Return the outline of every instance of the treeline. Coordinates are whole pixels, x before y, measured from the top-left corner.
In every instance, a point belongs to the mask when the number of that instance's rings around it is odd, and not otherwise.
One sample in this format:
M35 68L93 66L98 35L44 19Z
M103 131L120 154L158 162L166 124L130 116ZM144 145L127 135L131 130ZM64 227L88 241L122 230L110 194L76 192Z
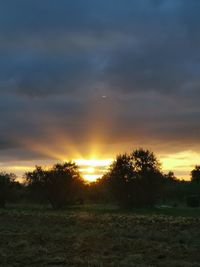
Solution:
M171 205L176 206L185 203L191 207L198 207L200 198L200 166L196 166L191 172L191 181L178 180L172 171L167 174L163 173L161 165L152 151L142 149L138 149L129 154L118 155L102 178L98 179L96 182L88 183L83 179L77 165L72 162L68 162L61 164L57 164L47 170L37 165L32 172L28 172L24 174L24 183L17 182L15 175L2 172L0 175L0 207L4 208L7 201L12 202L18 202L23 201L27 202L44 203L42 204L50 203L54 209L59 209L69 205L88 203L114 203L126 208L138 207L144 207L158 205Z

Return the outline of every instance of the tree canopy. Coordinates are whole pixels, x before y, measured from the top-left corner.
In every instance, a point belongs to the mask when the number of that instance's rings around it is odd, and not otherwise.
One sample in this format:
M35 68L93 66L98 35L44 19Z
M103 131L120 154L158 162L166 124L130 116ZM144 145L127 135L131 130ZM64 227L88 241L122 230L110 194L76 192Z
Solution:
M78 196L81 192L81 188L84 184L83 180L78 169L78 167L75 163L67 162L63 164L58 164L54 165L51 169L47 170L43 170L42 167L37 166L33 172L29 172L25 174L26 184L32 189L38 192L44 196L51 204L55 209L61 208L65 205L73 202Z
M161 172L160 164L157 159L153 153L147 150L142 149L138 149L129 154L118 155L113 163L110 167L107 177L112 191L117 201L121 204L127 206L138 206L151 205L155 204L159 196L161 188L162 180L163 176Z
M8 173L2 172L0 174L0 206L1 208L5 208L5 205L9 195L10 190L16 179L16 175L12 173Z
M200 180L200 165L196 165L195 167L191 172L191 181L194 182L198 182L199 184Z

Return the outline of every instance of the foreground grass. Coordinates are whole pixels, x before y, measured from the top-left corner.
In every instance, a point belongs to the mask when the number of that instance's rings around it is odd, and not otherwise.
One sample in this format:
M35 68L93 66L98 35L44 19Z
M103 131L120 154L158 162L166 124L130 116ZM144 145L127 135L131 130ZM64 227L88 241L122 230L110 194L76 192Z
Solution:
M32 207L11 207L4 211L0 209L0 266L4 267L25 266L53 266L102 267L111 266L115 267L140 266L200 266L200 211L196 209L156 209L128 211L122 211L113 207L91 206L78 207L64 211L54 212L50 208Z

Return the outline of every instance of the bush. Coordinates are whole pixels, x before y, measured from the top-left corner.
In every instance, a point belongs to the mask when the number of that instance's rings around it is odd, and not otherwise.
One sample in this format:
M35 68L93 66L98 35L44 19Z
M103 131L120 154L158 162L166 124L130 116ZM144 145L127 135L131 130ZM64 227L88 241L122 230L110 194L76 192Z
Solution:
M199 207L200 205L199 196L195 195L190 195L192 196L188 196L186 200L188 208L189 207L193 207L191 208Z

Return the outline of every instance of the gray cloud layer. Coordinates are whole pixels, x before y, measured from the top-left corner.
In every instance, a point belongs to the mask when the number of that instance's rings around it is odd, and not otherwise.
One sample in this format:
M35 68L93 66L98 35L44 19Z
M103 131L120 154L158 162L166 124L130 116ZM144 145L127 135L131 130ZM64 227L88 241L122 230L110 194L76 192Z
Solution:
M60 136L65 137L78 147L91 142L91 136L90 131L105 136L99 139L103 146L107 144L134 143L153 143L158 144L165 141L168 147L175 144L182 149L190 147L199 149L198 145L200 130L199 120L200 112L199 102L200 92L200 35L199 31L200 19L200 2L196 0L170 0L166 1L158 0L131 1L115 0L104 1L90 0L73 0L69 1L59 0L40 1L36 0L0 1L0 120L0 160L33 158L43 156L41 151L35 152L32 143L52 147L56 151ZM102 99L102 95L106 95L107 99Z

